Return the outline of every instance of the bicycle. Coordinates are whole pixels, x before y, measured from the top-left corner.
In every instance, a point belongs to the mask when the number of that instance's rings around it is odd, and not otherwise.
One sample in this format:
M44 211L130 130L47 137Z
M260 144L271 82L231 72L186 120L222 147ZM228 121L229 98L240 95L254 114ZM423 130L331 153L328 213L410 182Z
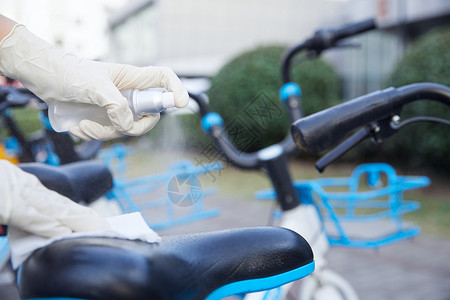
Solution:
M65 281L62 285L64 287L59 289L61 290L56 290L54 287L52 290L47 283L43 282L46 279L41 279L41 275L40 271L42 271L42 262L45 257L49 257L49 254L55 253L59 254L63 247L67 251L71 248L76 246L81 252L85 251L89 252L89 250L96 250L104 255L106 253L101 251L105 249L100 250L96 247L104 242L102 241L92 240L79 244L80 241L76 240L71 243L73 241L69 241L64 244L55 244L53 248L51 247L43 249L42 248L42 252L36 252L29 260L27 265L24 265L26 274L32 274L25 280L32 280L30 279L37 276L41 280L36 284L41 284L44 286L40 289L51 289L50 293L59 293L60 295L64 295L62 289L67 287L68 290L72 290L69 292L72 293L69 297L72 297L76 295L73 291L73 287L72 282ZM212 134L216 134L217 141L225 146L223 151L230 151L226 153L231 155L231 156L235 155L237 157L245 156L245 158L249 158L251 160L244 160L245 165L246 169L252 167L251 163L255 161L251 159L253 155L248 155L248 156L243 153L239 153L233 152L234 149L228 144L229 140L226 139L226 135L223 131L219 130L221 126L223 130L223 125L217 115L210 114L208 118L204 117L205 123L204 125ZM282 150L282 145L281 148L276 146L269 149L264 149L267 151L260 152L257 158L255 159L260 160L264 163L264 169L279 170L274 172L280 172L280 174L289 176L289 173L285 174L278 169L276 164L273 160L281 161L286 158L280 150ZM61 266L59 259L53 259L51 266L54 267L60 271L66 273L67 269L63 266ZM133 245L126 242L124 243L120 242L108 245L112 247L113 249L117 250L117 248L113 248L121 245L119 249L123 249L127 250L129 246ZM298 207L293 199L289 197L284 198L285 207L293 206ZM139 251L140 250L137 257L142 258L142 253L147 253L148 248L145 246L143 247L139 247ZM28 268L33 265L41 267L37 272L37 275L32 273ZM207 112L207 106L200 104L200 108L202 112ZM87 284L85 278L79 279L78 277L74 276L77 280L83 283ZM63 260L70 256L66 256L67 252L65 253L61 254L60 258ZM110 285L106 286L106 285L101 287L101 290L104 291L111 287ZM23 282L19 282L19 285L22 285L23 288L27 290L26 284L28 284ZM220 246L229 246L229 240L228 239ZM96 263L92 260L87 259L87 262L93 265ZM252 235L256 232L250 231L247 236ZM111 273L118 277L115 278L121 278L118 276L122 274ZM212 259L213 262L219 258L215 256ZM265 236L258 235L257 240ZM139 299L139 295L131 295L136 297L135 299ZM81 259L86 259L88 258L82 255ZM239 293L244 293L246 292L240 289ZM39 289L39 287L29 287L30 289L33 288ZM104 259L105 264L104 267L107 267L106 261ZM47 290L42 292L45 293L50 292ZM274 178L273 181L277 181L277 178ZM265 241L264 244L267 245L267 241ZM40 297L46 296L41 294ZM201 99L197 102L201 103ZM225 252L227 256L230 254ZM105 271L101 271L102 275ZM63 281L68 279L60 279ZM206 287L211 289L211 286ZM216 239L217 235L213 238ZM128 258L133 261L129 256ZM283 189L286 187L280 187ZM200 245L198 244L194 248ZM74 250L74 252L80 253L78 252ZM120 253L126 253L126 251ZM33 261L34 258L37 261ZM25 271L22 269L22 273ZM21 274L21 278L25 278L22 276ZM88 280L92 280L89 277ZM179 289L175 290L179 292ZM198 297L198 294L194 295ZM96 299L102 299L101 297ZM175 267L171 269L176 269ZM101 267L100 270L103 270ZM206 237L208 238L212 236ZM108 247L108 251L110 250ZM111 252L107 252L108 254ZM269 286L265 286L266 288ZM285 143L288 144L288 142ZM129 285L126 286L129 287Z
M43 248L37 250L19 267L17 284L21 295L24 299L66 299L70 298L95 300L118 299L206 299L210 300L219 299L231 295L269 289L309 275L314 269L314 261L312 251L306 240L294 232L284 228L272 227L259 227L257 228L245 228L190 235L164 237L160 243L148 243L137 240L99 237L69 238L57 241ZM69 196L73 193L82 193L88 198L95 198L98 193L106 193L113 185L103 184L95 189L85 189L84 182L99 181L109 170L103 165L92 165L92 162L82 162L83 166L78 162L72 167L70 179L62 183L57 181L54 173L60 172L60 177L64 177L67 173L59 167L51 167L52 174L48 176L49 167L33 163L33 168L26 170L42 178L46 178L49 185L65 185L64 192Z
M329 243L319 214L314 204L299 195L299 191L294 185L288 169L287 159L298 151L289 132L281 143L277 143L254 153L244 153L238 150L228 136L223 120L217 113L211 112L201 95L191 95L189 95L198 103L203 128L213 139L218 149L226 157L227 161L241 169L258 169L263 170L268 174L275 192L277 203L283 212L280 226L291 229L302 234L312 247L315 257L316 269L312 276L307 277L309 281L314 281L314 286L321 286L314 293L312 288L302 289L298 299L311 299L322 293L326 299L358 299L356 293L349 283L338 274L327 268L325 256L329 248ZM327 49L336 46L343 39L375 28L375 21L371 19L337 28L317 31L313 37L287 51L282 63L282 73L284 84L280 91L281 97L287 108L289 118L293 122L303 117L299 86L291 82L289 71L293 57L300 51L307 50L317 56ZM284 299L292 285L287 285L269 293L247 295L244 299L266 299L263 297L272 297L276 299Z
M450 126L450 120L428 116L417 116L401 121L400 114L403 107L413 102L428 100L436 101L450 107L450 87L433 83L417 83L395 88L390 88L372 93L335 106L294 122L291 127L291 132L298 147L304 151L317 152L332 149L316 162L316 169L321 172L329 165L367 138L371 138L375 143L381 143L407 125L420 122L430 122Z

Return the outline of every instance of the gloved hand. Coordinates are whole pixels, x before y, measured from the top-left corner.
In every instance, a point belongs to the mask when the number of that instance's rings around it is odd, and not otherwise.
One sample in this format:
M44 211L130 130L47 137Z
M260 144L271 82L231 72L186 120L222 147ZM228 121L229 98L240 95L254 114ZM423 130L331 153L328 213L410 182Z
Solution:
M92 209L82 206L59 194L43 186L36 176L25 172L9 162L4 160L0 160L0 224L8 225L44 237L52 237L59 236L75 232L81 232L102 230L106 230L110 228L109 224Z
M145 89L155 87L163 87L174 93L176 107L182 108L188 104L189 98L187 93L180 80L171 69L164 67L140 67L91 61L68 54L62 50L42 40L33 34L23 25L15 25L10 34L0 42L0 72L9 77L16 79L45 102L58 101L65 101L95 104L105 108L113 126L104 126L89 120L80 121L79 126L70 129L71 133L86 140L94 139L105 140L118 137L122 134L138 136L148 131L159 121L159 114L147 115L137 121L133 121L133 116L126 99L120 94L119 90L132 88L137 89Z

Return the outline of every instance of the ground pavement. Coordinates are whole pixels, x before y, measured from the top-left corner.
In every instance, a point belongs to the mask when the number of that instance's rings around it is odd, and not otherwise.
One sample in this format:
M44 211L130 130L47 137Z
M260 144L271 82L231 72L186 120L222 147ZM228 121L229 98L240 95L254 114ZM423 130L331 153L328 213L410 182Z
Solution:
M450 241L422 235L412 240L405 241L376 250L368 250L341 248L332 248L327 257L331 268L339 273L349 281L355 288L361 300L379 300L383 299L396 300L404 299L413 300L450 300ZM270 203L253 200L247 200L215 195L204 198L206 210L216 208L220 209L220 215L215 217L165 229L160 231L160 235L178 234L196 232L203 232L237 227L266 225L270 219L272 206ZM15 300L19 299L14 283L14 277L8 268L0 271L0 300ZM149 220L162 216L157 209L144 212L145 217ZM142 201L148 200L150 196L142 196ZM182 208L186 210L190 208Z

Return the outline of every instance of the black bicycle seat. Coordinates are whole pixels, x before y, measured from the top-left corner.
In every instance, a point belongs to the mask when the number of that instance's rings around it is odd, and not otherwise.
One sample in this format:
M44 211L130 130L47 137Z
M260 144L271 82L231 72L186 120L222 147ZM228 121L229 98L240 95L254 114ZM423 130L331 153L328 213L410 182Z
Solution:
M311 273L314 269L313 253L307 242L298 234L288 229L277 227L257 227L189 235L166 237L159 243L146 243L142 241L95 237L75 238L58 241L44 248L36 250L21 266L18 277L19 290L23 298L30 299L61 297L96 300L148 299L157 300L163 299L174 300L220 299L230 295L269 289L301 278Z
M103 163L95 161L81 161L59 166L55 166L39 163L27 163L19 164L19 167L26 172L36 175L44 186L65 196L76 202L89 204L108 192L113 186L113 181L111 172Z

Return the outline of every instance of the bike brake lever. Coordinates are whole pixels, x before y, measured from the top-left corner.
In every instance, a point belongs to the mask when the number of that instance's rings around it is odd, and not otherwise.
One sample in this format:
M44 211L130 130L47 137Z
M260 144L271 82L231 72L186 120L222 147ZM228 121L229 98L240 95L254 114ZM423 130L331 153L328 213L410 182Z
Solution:
M373 126L369 126L360 129L355 133L325 155L317 161L315 166L318 171L322 173L326 167L335 161L343 155L349 151L359 143L372 135Z
M361 43L353 41L343 40L339 41L338 41L333 48L337 49L342 48L359 48L361 47Z
M354 147L365 139L370 137L374 143L381 143L384 139L389 137L398 131L399 128L394 126L394 124L396 121L395 116L393 117L389 117L381 120L377 122L372 122L367 126L359 130L348 138L346 140L330 151L316 162L316 169L322 173L326 167L338 159Z

